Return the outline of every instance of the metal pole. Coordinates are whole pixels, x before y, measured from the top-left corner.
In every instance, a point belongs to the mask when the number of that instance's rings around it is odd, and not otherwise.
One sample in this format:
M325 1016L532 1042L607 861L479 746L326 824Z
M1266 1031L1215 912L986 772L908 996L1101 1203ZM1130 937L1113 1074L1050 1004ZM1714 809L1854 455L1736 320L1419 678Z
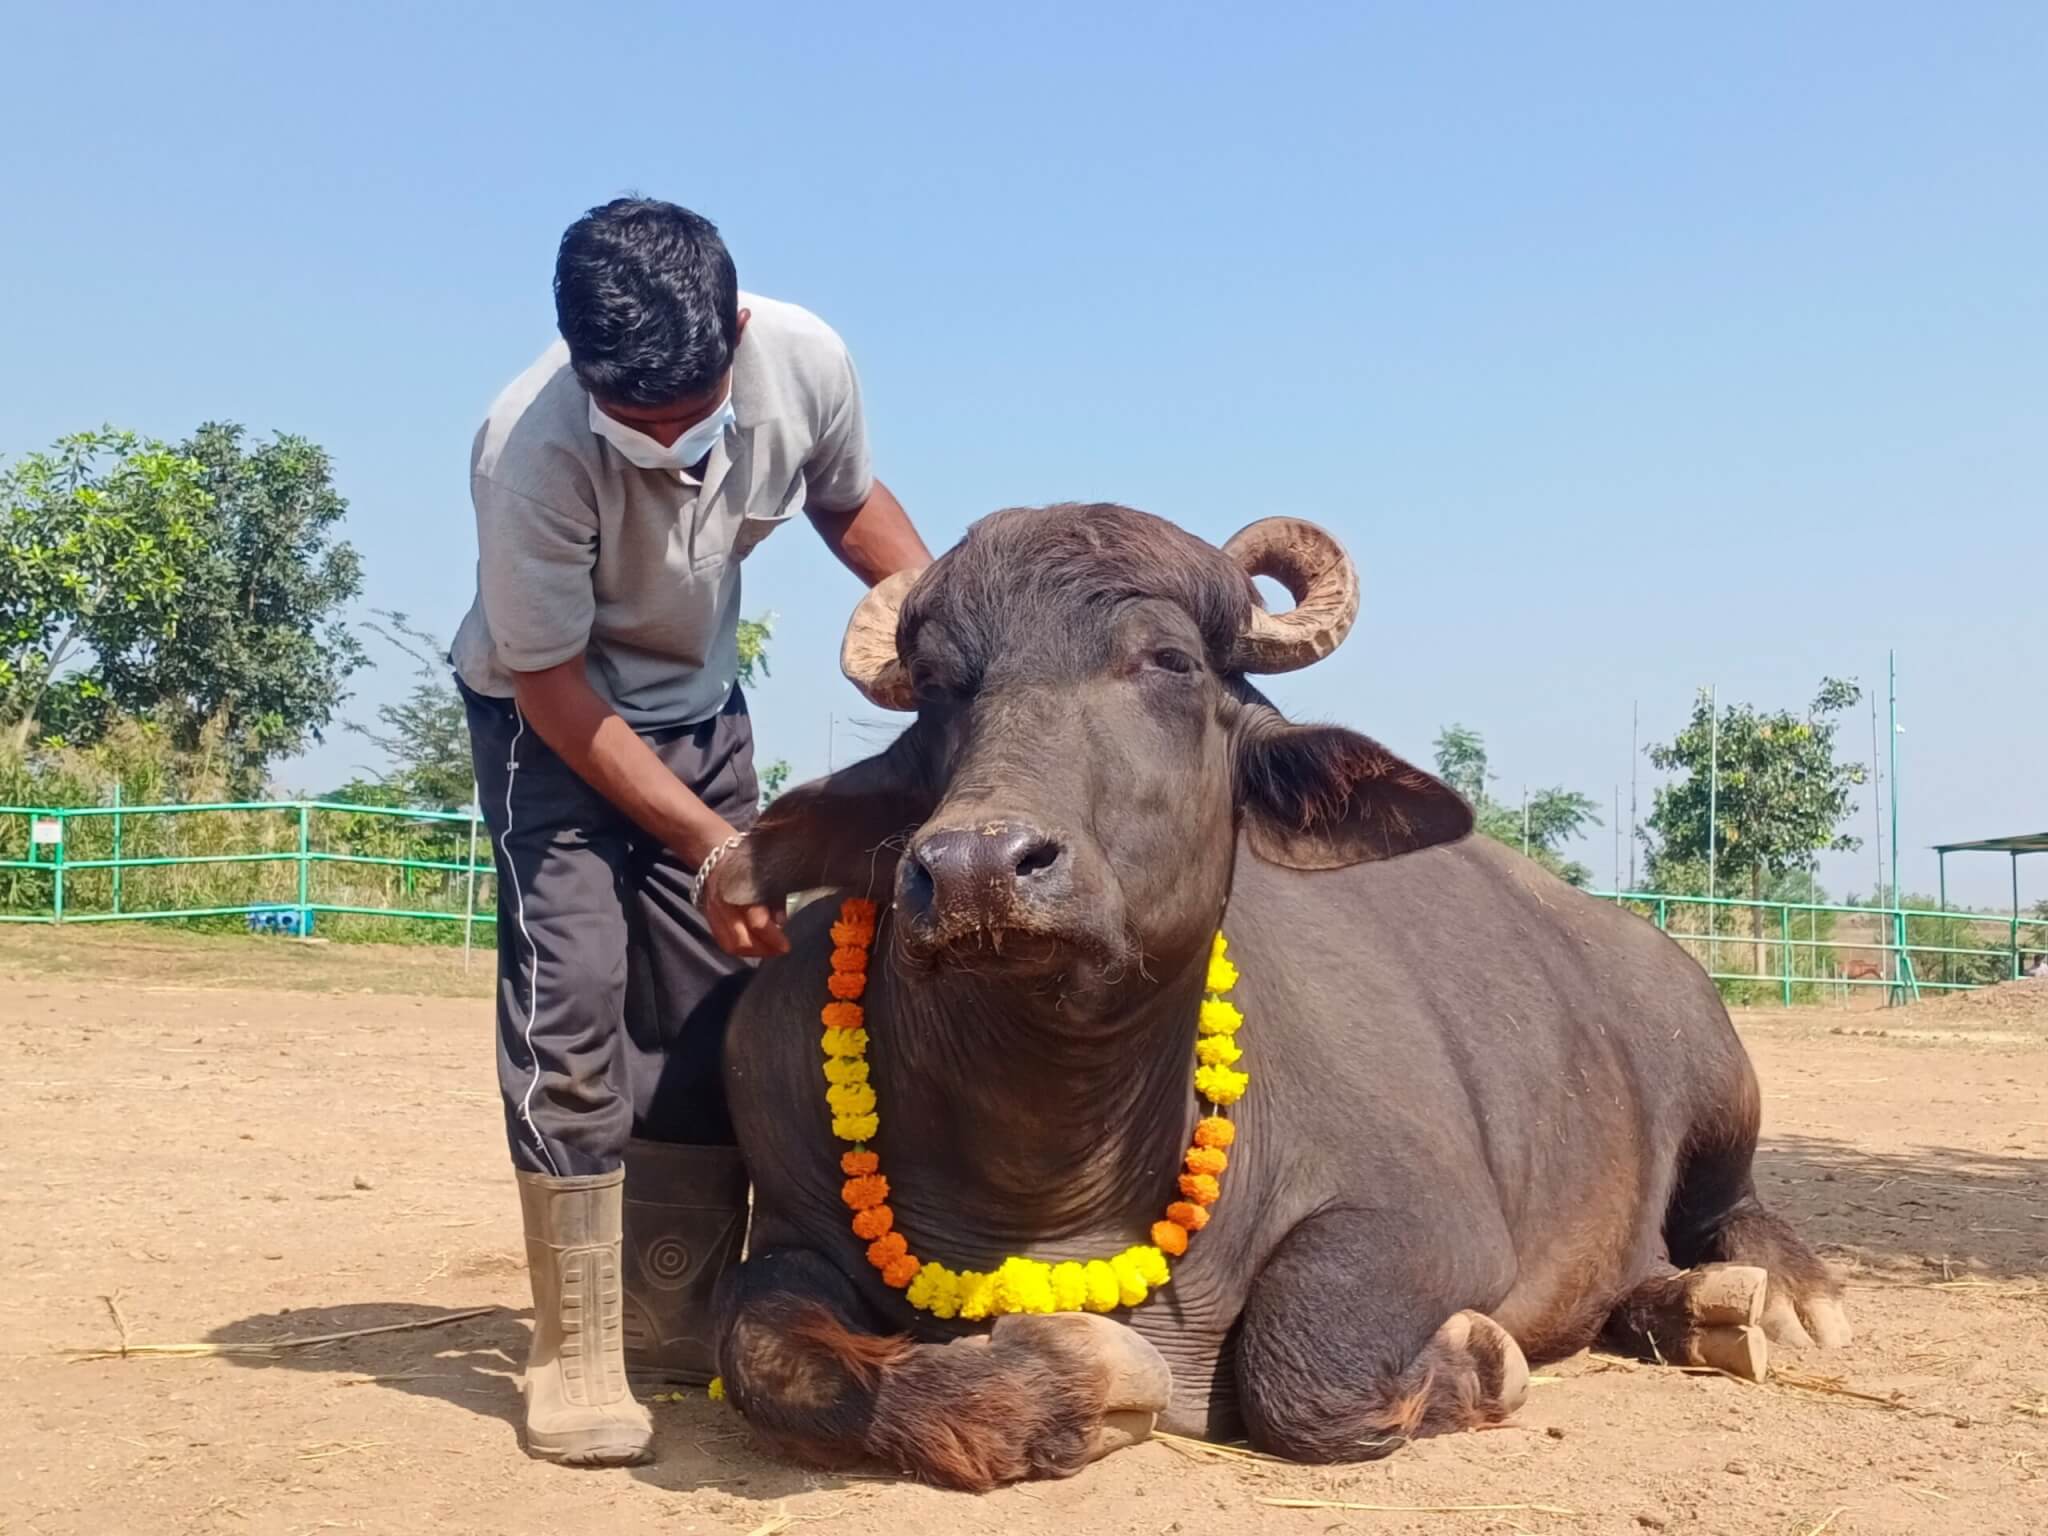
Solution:
M1943 966L1943 979L1945 983L1952 980L1952 956L1945 951L1953 948L1953 929L1946 916L1949 909L1946 897L1945 850L1937 850L1938 868L1938 907L1944 915L1942 922Z
M1718 931L1717 882L1718 750L1718 722L1717 691L1711 684L1708 690L1710 721L1710 794L1708 828L1708 878L1709 970L1717 969L1717 946L1714 941Z
M1528 790L1525 784L1522 791L1522 852L1526 858L1530 852L1530 832Z
M55 850L53 881L53 921L60 924L64 919L65 895L65 872L66 850L65 835L68 830L63 813L59 810L51 812L58 824L59 837Z
M470 969L476 906L476 856L478 836L478 821L480 806L480 787L473 782L471 802L467 867L467 886L464 943L464 962L465 974Z
M1877 866L1872 906L1879 907L1885 906L1882 894L1885 881L1884 838L1881 803L1884 775L1880 757L1876 703L1874 692L1870 696L1872 743L1871 770L1873 785L1872 809L1874 834L1873 844Z
M2019 916L2020 912L2019 885L2017 874L2017 850L2010 853L2012 881L2012 922L2011 935L2013 962L2013 975L2016 980L2022 975L2022 959L2020 947Z
M1793 1003L1792 982L1792 945L1790 927L1789 906L1780 905L1781 924L1783 987L1782 991L1783 1005L1789 1008Z
M123 820L120 809L122 804L122 788L118 778L113 786L112 855L115 861L112 871L112 912L117 915L121 912L122 900L122 867L119 861L122 857L122 836Z
M1622 827L1620 817L1620 801L1619 784L1614 789L1614 878L1617 888L1620 888L1621 871Z
M1631 773L1629 812L1629 889L1634 890L1636 882L1636 852L1638 817L1637 766L1640 754L1639 747L1639 702L1632 702Z
M309 933L310 868L310 812L307 802L300 802L298 808L298 934L302 939Z
M1899 955L1898 980L1902 987L1911 982L1911 959L1906 947L1906 921L1903 914L1899 874L1898 818L1899 814L1897 694L1895 651L1888 650L1888 699L1890 798L1890 881L1895 937Z

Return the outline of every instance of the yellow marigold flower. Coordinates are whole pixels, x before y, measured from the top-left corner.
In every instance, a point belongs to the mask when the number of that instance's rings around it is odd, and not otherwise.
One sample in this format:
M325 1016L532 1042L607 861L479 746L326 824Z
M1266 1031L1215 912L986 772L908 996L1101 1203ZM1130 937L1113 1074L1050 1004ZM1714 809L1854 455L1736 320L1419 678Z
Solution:
M912 1306L941 1319L950 1319L958 1314L960 1302L959 1276L942 1264L934 1262L922 1266L910 1284L905 1296Z
M1169 1220L1164 1220L1154 1223L1150 1229L1150 1235L1155 1246L1168 1256L1179 1256L1187 1251L1189 1234L1187 1230Z
M863 1058L831 1057L824 1062L824 1075L828 1083L835 1085L864 1084L869 1081L869 1065Z
M1079 1263L1069 1261L1053 1265L1050 1278L1056 1310L1063 1312L1084 1310L1088 1294L1088 1286L1084 1267Z
M1194 1141L1197 1146L1208 1148L1226 1148L1233 1144L1236 1136L1235 1128L1231 1120L1218 1116L1208 1116L1199 1121L1195 1130Z
M1125 1256L1134 1263L1140 1276L1153 1288L1169 1284L1171 1273L1165 1254L1155 1246L1145 1245L1136 1245L1126 1251Z
M1245 1021L1242 1012L1232 1004L1219 998L1210 998L1201 1003L1198 1018L1198 1028L1203 1035L1233 1035Z
M835 1001L825 1005L821 1011L821 1021L829 1029L847 1031L858 1030L864 1021L864 1009L857 1003Z
M1087 1290L1085 1305L1088 1311L1102 1313L1113 1311L1119 1303L1120 1289L1115 1271L1107 1261L1093 1260L1083 1266Z
M826 1090L826 1101L836 1115L847 1116L865 1115L873 1112L877 1104L877 1096L873 1086L865 1082L834 1084Z
M1198 1068L1195 1075L1195 1084L1198 1092L1205 1098L1218 1105L1229 1105L1242 1097L1249 1084L1249 1075L1221 1065L1205 1065Z
M879 1116L870 1114L836 1116L832 1122L832 1133L835 1138L852 1143L863 1143L873 1139L879 1132Z
M868 1033L863 1029L847 1030L827 1027L822 1038L822 1049L827 1056L860 1057L864 1054L869 1042Z
M959 1317L971 1321L980 1320L994 1314L997 1295L997 1283L995 1275L969 1271L959 1274L960 1301Z
M1228 1165L1228 1156L1223 1150L1215 1148L1194 1147L1186 1154L1185 1165L1190 1173L1220 1176Z
M1206 1066L1230 1066L1243 1057L1243 1051L1230 1035L1215 1035L1199 1038L1195 1047L1199 1064Z
M1051 1267L1043 1262L1021 1257L1005 1258L995 1274L996 1295L990 1310L997 1314L1050 1314L1054 1309L1054 1298L1051 1280Z
M1126 1252L1109 1261L1118 1285L1120 1303L1127 1307L1134 1307L1143 1303L1149 1294L1149 1287L1135 1260Z
M1222 957L1227 953L1228 943L1226 936L1219 930L1215 935L1212 942L1212 957Z
M1219 994L1228 992L1236 985L1239 975L1238 970L1232 962L1220 955L1212 956L1208 969L1206 985L1208 991Z
M726 1389L722 1376L713 1376L707 1388L707 1395L710 1400L716 1402L726 1400Z

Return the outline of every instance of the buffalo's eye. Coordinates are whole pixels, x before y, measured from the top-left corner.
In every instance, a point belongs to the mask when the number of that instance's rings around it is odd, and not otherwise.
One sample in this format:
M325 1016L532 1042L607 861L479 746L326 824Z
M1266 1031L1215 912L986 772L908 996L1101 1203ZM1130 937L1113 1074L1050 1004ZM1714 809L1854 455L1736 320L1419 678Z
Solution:
M1196 670L1197 664L1192 656L1181 650L1170 647L1162 647L1153 651L1149 659L1152 666L1164 671L1177 674L1190 674Z

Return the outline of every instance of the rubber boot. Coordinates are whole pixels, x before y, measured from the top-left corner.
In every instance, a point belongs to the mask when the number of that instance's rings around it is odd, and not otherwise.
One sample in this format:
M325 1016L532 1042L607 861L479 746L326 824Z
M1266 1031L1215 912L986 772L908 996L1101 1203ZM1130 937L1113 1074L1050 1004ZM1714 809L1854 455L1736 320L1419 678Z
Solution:
M740 1257L748 1213L748 1178L737 1148L635 1141L629 1143L625 1156L625 1362L635 1384L648 1387L704 1386L717 1372L711 1298L719 1279Z
M623 1170L595 1176L558 1177L518 1172L530 1277L535 1305L535 1325L524 1385L528 1452L538 1457L578 1466L634 1465L650 1458L652 1439L651 1417L629 1390L623 1357L621 1255Z

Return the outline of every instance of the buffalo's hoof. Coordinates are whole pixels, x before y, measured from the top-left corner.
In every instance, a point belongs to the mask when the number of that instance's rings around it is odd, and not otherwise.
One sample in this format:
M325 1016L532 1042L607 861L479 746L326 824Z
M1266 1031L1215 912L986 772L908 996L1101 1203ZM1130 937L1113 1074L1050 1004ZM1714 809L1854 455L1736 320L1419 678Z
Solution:
M1049 1315L1010 1314L998 1319L990 1333L991 1345L1082 1355L1101 1371L1102 1406L1090 1447L1091 1461L1147 1439L1171 1402L1172 1372L1158 1349L1128 1326L1097 1314L1064 1313Z

